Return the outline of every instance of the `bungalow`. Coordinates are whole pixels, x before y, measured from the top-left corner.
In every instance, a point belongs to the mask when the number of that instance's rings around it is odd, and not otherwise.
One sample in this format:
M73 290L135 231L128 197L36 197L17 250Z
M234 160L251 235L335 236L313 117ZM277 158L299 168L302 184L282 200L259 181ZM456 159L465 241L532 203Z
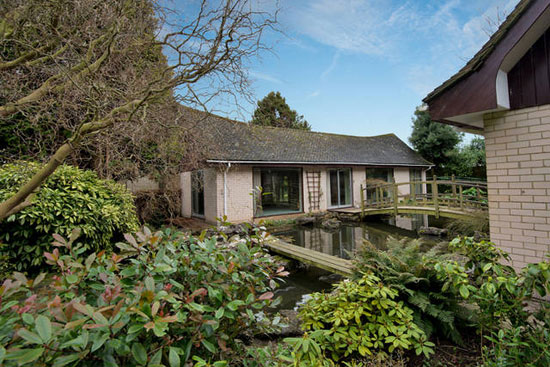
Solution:
M486 144L490 229L491 239L501 248L509 252L514 266L521 267L529 263L542 261L550 250L550 0L521 0L516 7L480 51L456 74L437 88L424 99L434 120L443 123L457 126L467 131L484 135Z
M183 216L203 218L212 224L224 216L231 222L250 221L259 218L324 211L329 209L360 206L360 187L367 182L406 182L425 179L426 171L431 165L393 134L369 137L351 136L280 128L253 126L212 115L201 120L201 146L208 147L204 159L204 169L181 173L182 210Z

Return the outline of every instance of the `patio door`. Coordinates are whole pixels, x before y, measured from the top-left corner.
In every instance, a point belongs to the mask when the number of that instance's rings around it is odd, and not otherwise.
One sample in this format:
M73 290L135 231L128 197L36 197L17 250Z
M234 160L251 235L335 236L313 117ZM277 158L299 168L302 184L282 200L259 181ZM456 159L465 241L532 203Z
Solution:
M329 169L329 184L330 198L329 207L334 208L350 206L352 205L352 190L351 169L347 168L348 169Z
M193 171L191 175L191 179L192 187L191 191L192 211L192 215L198 217L204 217L204 181L204 175L202 170L197 171Z

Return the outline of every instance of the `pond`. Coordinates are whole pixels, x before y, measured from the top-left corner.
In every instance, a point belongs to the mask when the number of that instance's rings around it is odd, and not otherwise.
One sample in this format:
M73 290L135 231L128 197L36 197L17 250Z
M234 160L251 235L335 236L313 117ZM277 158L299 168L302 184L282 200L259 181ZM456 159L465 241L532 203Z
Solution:
M422 215L407 216L370 218L369 222L353 223L346 223L336 230L331 231L318 227L297 226L273 232L274 235L286 242L345 259L352 259L354 251L362 245L365 238L382 251L386 248L386 244L390 236L397 239L412 239L419 238L417 231L421 226L444 227L445 221L434 217ZM332 289L332 284L340 280L340 276L309 266L302 266L289 275L276 291L276 295L282 296L282 302L277 309L296 309L298 305L305 301L311 293ZM421 237L422 243L429 247L445 239L430 237Z

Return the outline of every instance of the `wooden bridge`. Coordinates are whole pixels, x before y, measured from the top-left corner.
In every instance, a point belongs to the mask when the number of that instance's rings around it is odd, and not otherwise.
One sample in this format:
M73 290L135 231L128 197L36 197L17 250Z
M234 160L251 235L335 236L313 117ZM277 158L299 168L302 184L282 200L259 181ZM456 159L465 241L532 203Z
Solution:
M488 209L487 190L486 182L476 181L458 180L453 176L449 179L439 179L434 176L431 181L417 181L393 183L382 183L371 185L361 185L361 207L340 209L337 211L347 213L359 213L363 217L373 215L389 214L393 215L406 214L426 214L438 217L462 218L476 215L481 212L486 213Z
M328 271L348 277L352 275L353 271L353 266L352 261L302 247L287 243L271 235L263 244L271 251L284 256Z

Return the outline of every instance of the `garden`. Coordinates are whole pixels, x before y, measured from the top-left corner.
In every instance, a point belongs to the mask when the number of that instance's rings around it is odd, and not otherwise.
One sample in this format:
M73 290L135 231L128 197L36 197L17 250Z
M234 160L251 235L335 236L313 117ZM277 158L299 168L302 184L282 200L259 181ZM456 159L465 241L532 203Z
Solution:
M243 234L230 236L212 229L196 235L169 226L154 231L139 225L131 194L120 184L98 178L95 173L64 164L47 180L32 204L1 222L2 284L0 288L0 363L5 366L243 366L247 367L292 366L545 366L550 364L550 305L540 300L550 293L550 262L532 264L518 271L504 264L508 256L489 242L463 236L425 251L416 240L393 240L384 252L366 242L355 254L355 271L352 277L337 283L331 291L314 294L298 311L302 333L282 338L280 332L287 320L273 310L281 300L273 295L288 273L279 260L268 253L262 245L268 235L264 227L250 225ZM37 165L21 162L0 168L0 196L1 201L38 169Z

